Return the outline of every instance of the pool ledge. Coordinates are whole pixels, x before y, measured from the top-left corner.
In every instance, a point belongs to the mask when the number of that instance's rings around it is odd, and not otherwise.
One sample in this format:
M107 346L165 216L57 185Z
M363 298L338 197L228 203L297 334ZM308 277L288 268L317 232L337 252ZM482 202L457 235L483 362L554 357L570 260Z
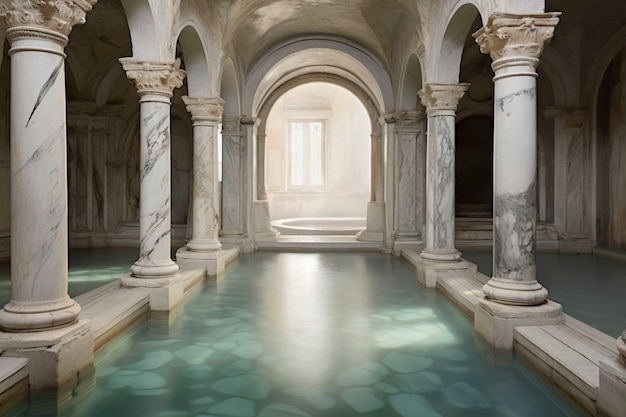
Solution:
M563 313L551 302L539 308L549 309L548 314L554 314L555 323L525 321L522 326L514 323L510 327L511 333L506 335L510 342L505 344L546 379L557 387L591 416L606 417L626 417L626 365L620 358L615 339L604 333ZM437 268L434 278L434 285L462 311L473 320L476 328L476 317L480 322L486 302L481 288L490 279L473 268L455 269ZM419 272L419 255L413 250L402 250L402 257L416 268L416 280ZM501 339L496 336L485 339L493 345L500 343ZM557 312L563 317L558 318Z

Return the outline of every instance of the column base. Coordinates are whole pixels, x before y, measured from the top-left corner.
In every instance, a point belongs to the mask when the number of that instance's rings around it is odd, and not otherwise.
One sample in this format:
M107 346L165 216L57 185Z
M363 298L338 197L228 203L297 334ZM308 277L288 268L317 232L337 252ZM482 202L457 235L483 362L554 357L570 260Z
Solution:
M483 292L487 298L494 302L503 304L525 306L533 306L543 304L546 300L549 292L540 284L536 281L529 283L500 278L491 278L483 288Z
M422 258L421 255L416 255L411 262L415 265L416 277L417 281L422 285L428 288L435 288L437 285L438 278L440 274L452 271L467 270L472 269L475 273L476 266L473 264L460 259L458 262L436 262Z
M74 324L60 329L29 333L8 333L0 332L0 350L3 356L14 357L22 357L29 360L29 381L31 389L42 389L55 388L63 384L78 380L79 374L82 370L89 369L93 366L94 339L89 320L80 320Z
M384 214L385 204L382 202L368 202L366 222L366 228L356 234L356 238L358 241L377 242L383 242L384 236Z
M269 205L269 201L265 200L254 201L254 216L255 232L254 234L255 240L270 241L276 241L279 239L280 233L272 227L270 218Z
M75 301L68 297L66 301L61 303L42 306L22 305L18 303L8 302L0 312L0 330L10 332L35 332L46 331L61 328L75 324L78 318L81 308ZM36 311L32 310L37 307Z
M231 259L232 255L229 250L219 250L211 252L198 252L190 251L186 246L177 250L176 255L177 260L183 268L200 268L206 270L207 275L211 276L216 275L224 271L227 260Z
M131 275L134 277L144 279L156 279L170 277L174 276L179 271L179 266L171 260L166 260L158 262L145 263L140 259L131 266Z
M626 416L626 363L618 358L604 360L599 362L599 383L597 403L597 411L599 416L615 417Z
M565 316L562 312L562 308L560 304L547 300L544 304L536 306L521 306L505 305L487 300L481 300L474 310L474 326L476 331L491 345L497 348L510 349L513 347L514 334L514 327L519 326L561 324L565 322Z
M454 248L450 249L430 249L424 248L420 254L421 258L427 261L440 262L456 262L460 261L461 257L461 252Z
M123 287L132 288L145 288L150 290L150 309L156 311L169 311L183 299L184 288L184 284L179 274L172 275L167 277L157 278L138 278L130 274L121 277L120 281Z
M218 239L193 239L187 243L186 246L190 251L199 252L208 252L220 250L222 246Z

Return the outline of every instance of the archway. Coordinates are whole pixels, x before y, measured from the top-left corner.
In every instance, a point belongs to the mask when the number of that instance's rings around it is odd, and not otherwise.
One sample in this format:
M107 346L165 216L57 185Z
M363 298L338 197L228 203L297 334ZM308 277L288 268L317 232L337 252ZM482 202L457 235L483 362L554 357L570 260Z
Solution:
M354 234L365 227L365 220L371 185L370 146L371 124L370 116L359 98L345 88L328 82L317 81L298 85L281 94L272 104L266 120L263 124L266 150L266 191L270 206L271 219L282 234Z

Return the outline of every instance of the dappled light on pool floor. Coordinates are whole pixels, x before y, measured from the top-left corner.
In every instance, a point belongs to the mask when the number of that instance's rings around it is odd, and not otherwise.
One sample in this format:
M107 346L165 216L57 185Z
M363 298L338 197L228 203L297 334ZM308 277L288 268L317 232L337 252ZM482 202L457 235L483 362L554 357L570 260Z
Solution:
M475 335L472 324L439 293L418 286L412 271L399 259L377 253L278 254L260 253L239 258L219 279L213 278L188 297L183 306L169 315L154 313L97 352L95 376L72 391L73 399L60 407L59 416L242 417L373 417L500 416L504 417L581 416L578 411L533 374L509 352L494 351ZM36 410L23 405L19 416L36 416Z

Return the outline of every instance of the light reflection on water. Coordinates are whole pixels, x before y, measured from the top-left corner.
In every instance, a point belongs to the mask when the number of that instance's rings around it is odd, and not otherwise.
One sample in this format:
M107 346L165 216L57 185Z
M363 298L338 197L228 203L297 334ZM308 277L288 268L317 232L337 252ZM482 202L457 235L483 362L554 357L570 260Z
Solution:
M274 254L262 253L239 258L220 279L211 279L171 314L155 314L97 352L96 375L72 390L73 401L36 403L14 415L173 417L200 416L274 417L377 416L465 416L579 416L578 412L508 353L494 351L475 335L471 323L441 295L419 286L404 261L376 253ZM53 414L36 414L47 407Z

